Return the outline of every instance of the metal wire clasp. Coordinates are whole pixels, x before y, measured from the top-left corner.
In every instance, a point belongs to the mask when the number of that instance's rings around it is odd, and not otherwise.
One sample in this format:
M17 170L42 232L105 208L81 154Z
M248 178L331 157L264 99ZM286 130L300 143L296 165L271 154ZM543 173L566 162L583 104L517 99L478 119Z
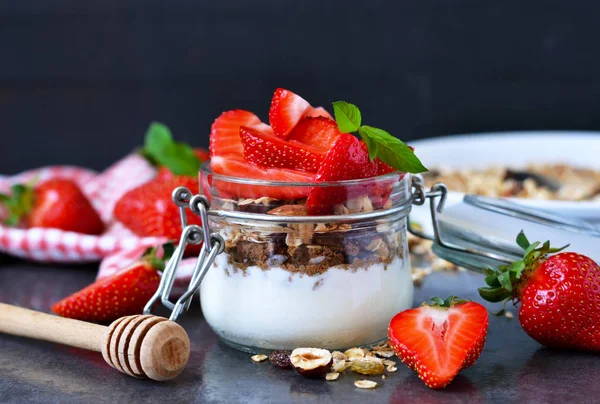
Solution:
M177 187L172 194L173 201L179 208L182 227L182 234L178 246L165 267L158 289L144 308L143 314L150 314L153 307L159 300L167 309L171 310L170 320L175 321L189 308L194 294L198 289L206 273L214 261L217 255L223 252L225 245L223 238L217 233L210 233L207 210L211 207L208 199L202 195L194 195L187 187ZM174 303L169 300L178 269L187 245L192 244L196 245L204 242L193 270L190 282L185 293ZM202 226L194 225L188 225L186 211L188 209L201 218Z
M506 257L490 251L486 251L457 245L447 242L443 237L441 229L439 216L443 211L447 197L448 191L447 186L442 183L436 183L426 192L423 179L419 174L412 177L412 188L413 204L418 205L423 205L428 199L430 203L430 209L433 231L433 237L414 227L409 218L407 228L409 232L418 237L433 241L438 248L434 248L434 252L438 255L444 255L441 257L457 264L465 264L462 260L458 261L453 257L452 253L456 253L488 258L503 263L508 263L513 261ZM439 197L439 201L436 201Z

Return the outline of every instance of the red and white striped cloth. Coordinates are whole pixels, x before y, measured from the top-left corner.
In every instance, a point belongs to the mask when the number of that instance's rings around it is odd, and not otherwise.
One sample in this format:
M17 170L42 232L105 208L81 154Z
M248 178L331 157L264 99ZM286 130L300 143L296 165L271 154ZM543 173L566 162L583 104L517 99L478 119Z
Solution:
M77 263L101 261L97 277L101 278L112 275L124 268L137 259L149 247L165 243L165 239L157 237L138 237L114 219L112 214L116 202L128 191L152 179L156 173L155 169L142 157L136 154L130 154L101 173L78 167L64 166L46 167L27 171L14 176L0 176L0 193L10 192L11 185L19 183L38 182L53 178L67 178L77 183L89 199L107 226L107 231L99 236L87 235L55 229L32 228L28 229L11 228L0 224L0 252L39 262ZM184 261L177 275L177 285L183 285L189 280L194 259Z

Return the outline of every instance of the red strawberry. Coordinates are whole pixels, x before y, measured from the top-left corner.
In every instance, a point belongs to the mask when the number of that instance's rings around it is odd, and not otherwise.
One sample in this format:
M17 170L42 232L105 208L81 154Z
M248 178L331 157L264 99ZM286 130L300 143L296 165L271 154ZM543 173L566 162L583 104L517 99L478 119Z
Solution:
M203 163L209 160L210 160L210 153L207 149L203 148L194 148L193 151L197 158Z
M277 168L262 168L248 162L242 158L226 157L216 156L211 158L211 167L214 173L234 177L255 180L290 182L314 182L315 177L315 173L297 170ZM293 187L284 187L277 185L270 186L266 185L255 185L239 184L231 181L212 178L212 186L222 192L225 197L258 198L264 196L282 200L287 200L307 197L310 187L297 186Z
M212 124L210 136L210 156L243 156L243 148L240 137L240 127L243 126L255 129L266 134L272 134L273 132L269 126L261 122L257 116L250 112L242 110L233 110L222 113Z
M388 331L388 337L391 345L399 359L418 374L428 387L435 388L445 388L460 371L473 365L480 355L485 342L488 326L488 315L485 307L477 303L460 300L453 296L444 301L439 298L432 299L433 304L429 305L425 303L419 308L404 311L398 314L391 320Z
M370 161L366 144L350 134L342 134L338 138L326 156L316 176L316 182L337 181L368 178L376 175L376 165ZM306 203L309 215L316 215L331 214L334 205L346 202L350 194L361 193L363 187L339 186L341 187L315 187L311 190Z
M313 117L317 116L332 117L322 108L313 108L306 100L294 93L288 90L279 87L274 93L269 113L269 121L273 130L277 136L287 140L290 133L303 116L308 116Z
M303 117L292 131L289 138L290 141L296 141L323 151L328 152L341 134L338 129L337 123L331 119L323 117Z
M520 302L519 319L521 326L528 335L543 345L556 348L600 351L600 266L588 257L570 252L548 256L563 249L551 248L548 241L542 245L538 242L530 244L522 231L517 238L517 244L525 250L524 258L508 266L502 266L495 270L485 269L487 287L478 289L484 299L495 302L504 301Z
M179 240L182 230L179 215L179 210L172 200L172 191L179 186L185 186L194 194L198 194L198 179L186 176L175 176L171 178L158 178L127 192L117 203L114 210L115 217L134 233L140 236L161 236L171 240ZM188 211L188 223L201 225L200 218Z
M155 292L160 282L160 276L158 271L162 270L173 249L172 245L165 245L163 258L157 258L157 249L150 249L137 261L124 270L110 277L101 279L81 290L63 299L52 306L52 311L61 316L85 321L98 322L110 322L125 315L141 314L145 305Z
M244 127L240 127L240 135L244 150L244 158L248 161L259 166L267 168L286 168L317 172L325 156L326 152L317 149L305 144L293 140L287 141L273 135L264 134L250 128Z
M12 195L0 195L0 203L3 203L8 210L9 216L5 223L13 226L22 223L27 227L53 228L87 234L101 234L104 230L104 225L101 219L79 187L73 181L65 179L51 179L38 184L33 188L22 185L16 185L12 187Z

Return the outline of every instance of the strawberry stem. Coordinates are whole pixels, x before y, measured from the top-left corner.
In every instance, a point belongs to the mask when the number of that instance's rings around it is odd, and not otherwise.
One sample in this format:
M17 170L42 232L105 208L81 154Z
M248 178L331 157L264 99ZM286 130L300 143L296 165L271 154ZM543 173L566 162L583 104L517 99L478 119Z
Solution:
M160 246L150 247L143 253L141 259L149 262L152 267L158 271L163 271L165 267L166 263L172 256L174 252L175 248L174 244L172 242L168 242Z
M458 304L466 303L468 300L460 298L456 296L450 296L444 300L439 297L434 297L430 299L431 303L424 302L423 305L427 305L432 307L449 308L453 307Z
M478 289L480 296L484 299L491 302L504 302L503 309L496 315L500 315L504 313L504 308L509 300L520 301L521 288L527 278L537 267L542 262L551 254L561 251L569 246L568 245L558 248L551 247L549 241L542 243L538 242L530 243L522 230L516 237L516 242L524 251L523 258L508 265L499 266L497 270L489 268L483 269L487 286Z
M11 187L11 195L0 194L0 203L4 205L8 211L8 216L3 223L10 226L17 226L32 210L34 205L35 199L33 187L20 184L16 184Z

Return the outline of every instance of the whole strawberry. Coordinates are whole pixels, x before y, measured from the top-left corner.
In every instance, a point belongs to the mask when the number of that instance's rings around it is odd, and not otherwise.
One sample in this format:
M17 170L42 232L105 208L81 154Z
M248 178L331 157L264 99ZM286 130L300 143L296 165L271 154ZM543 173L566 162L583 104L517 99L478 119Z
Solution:
M97 235L104 231L104 225L98 214L76 183L67 179L51 179L40 183L33 187L24 185L14 185L11 189L11 195L0 195L0 201L7 209L9 215L5 222L9 226L23 225L29 228L37 227L46 228L53 228L80 233Z
M473 365L481 354L486 338L488 326L488 316L486 308L480 304L459 299L452 296L445 300L438 297L433 299L431 304L424 303L418 308L402 311L391 320L388 330L388 336L390 344L401 361L417 373L427 386L433 388L445 388L460 371Z
M600 351L600 268L597 263L585 256L570 252L565 252L553 255L564 248L551 248L548 240L543 244L538 242L530 243L522 231L517 237L517 244L525 250L524 258L508 266L501 266L497 271L485 269L487 287L480 288L479 293L486 300L496 302L512 300L516 304L520 301L519 318L521 326L528 335L543 345L556 348Z
M110 277L98 280L85 288L63 299L52 306L52 311L61 316L85 321L98 322L110 322L126 315L140 314L147 302L156 291L160 282L160 271L164 269L165 261L169 259L174 249L173 244L166 244L162 246L163 252L162 257L158 257L158 248L151 248L137 261L132 264L126 269Z
M202 149L193 149L187 144L174 141L170 129L164 124L154 122L149 127L145 137L145 143L141 153L148 161L157 167L157 175L153 180L129 191L120 198L114 209L114 217L138 236L150 236L165 237L170 240L179 240L182 231L178 207L172 202L172 191L179 186L187 187L193 194L198 194L198 170L204 159L208 157L208 152ZM187 215L189 224L201 224L200 219L188 211ZM199 251L199 247L194 248L190 246L187 251Z
M186 176L160 177L127 192L115 205L114 214L116 218L134 233L140 236L152 236L165 237L170 240L179 240L182 230L179 213L179 209L172 200L172 191L179 186L187 187L194 194L198 193L198 179ZM188 209L187 213L188 223L202 225L199 217L193 214Z

